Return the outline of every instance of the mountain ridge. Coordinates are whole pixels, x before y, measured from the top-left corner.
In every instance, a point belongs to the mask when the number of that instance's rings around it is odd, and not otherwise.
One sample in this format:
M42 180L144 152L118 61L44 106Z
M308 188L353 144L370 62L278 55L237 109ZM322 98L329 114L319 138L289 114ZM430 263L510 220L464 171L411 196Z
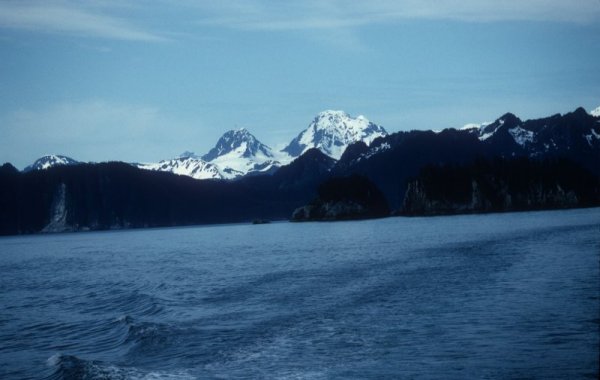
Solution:
M506 113L492 122L477 124L470 124L455 130L475 136L491 154L508 156L527 155L533 157L551 154L569 154L571 148L586 151L590 149L595 150L600 142L600 124L593 122L595 110L600 114L600 107L588 113L581 107L563 115L557 114L544 118L523 120L511 113ZM177 158L162 160L156 163L131 163L141 169L164 171L199 179L237 179L249 175L271 174L296 158L284 152L278 152L261 142L245 128L225 132L210 151L202 156L186 151ZM379 154L393 147L395 141L408 132L398 132L391 134L362 116L353 118L343 111L326 110L319 113L304 131L292 140L283 151L291 147L304 153L312 147L340 161L347 166L350 161L344 156L347 149L358 142L362 142L361 154L353 153L355 160L366 159ZM33 164L28 166L25 170L41 170L55 165L76 164L80 162L66 156L53 155L40 158ZM340 133L342 137L329 133L333 130ZM323 132L320 140L317 135L319 131ZM347 124L358 123L358 127Z
M317 114L307 129L303 130L298 136L306 137L307 131L314 131L311 141L306 140L299 154L291 155L284 150L276 151L259 140L245 128L226 131L206 154L199 156L190 151L186 151L176 158L166 159L158 162L130 163L140 169L169 172L180 175L186 175L196 179L237 179L247 175L270 174L293 160L311 148L317 148L327 155L335 159L339 159L348 145L356 141L363 141L369 144L378 137L387 135L385 129L369 121L361 115L355 118L343 111L326 110ZM52 166L62 164L58 159L54 162L45 166L39 165L35 169L46 169ZM287 145L289 146L294 143L295 139ZM78 162L71 159L74 164Z
M332 178L363 177L381 192L391 211L405 210L408 214L426 214L499 211L551 208L600 206L600 120L579 108L570 113L523 121L515 116L502 115L487 131L446 129L439 132L427 131L398 132L375 138L368 146L363 140L350 144L338 161L312 147L288 164L282 166L269 175L248 175L234 180L198 180L171 172L143 170L129 164L116 162L95 164L59 165L44 170L18 171L8 163L0 168L0 234L11 234L163 226L287 219L299 208L316 198L319 185ZM364 216L351 198L323 202L325 214ZM187 170L184 163L202 159L189 152L174 160ZM336 188L352 191L344 188L355 182L342 180ZM486 139L479 138L486 133L491 133Z

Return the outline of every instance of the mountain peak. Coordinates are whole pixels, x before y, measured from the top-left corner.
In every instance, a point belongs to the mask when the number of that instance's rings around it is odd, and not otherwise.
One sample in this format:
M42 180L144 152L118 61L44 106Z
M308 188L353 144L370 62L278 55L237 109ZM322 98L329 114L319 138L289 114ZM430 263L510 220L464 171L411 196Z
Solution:
M586 110L582 107L579 107L574 110L576 111L573 111L573 114L584 116L587 116L588 114Z
M256 138L245 128L243 127L240 128L238 128L226 131L224 134L225 135L242 137L250 139Z
M501 123L502 124L517 124L521 122L521 120L515 115L509 112L501 116L497 121Z
M600 117L600 106L594 109L595 110L590 111L590 115L591 115L595 117Z
M157 163L132 164L141 169L154 171L169 172L179 175L183 175L198 179L219 179L223 178L217 167L199 158L192 153L191 155L180 155L180 157L168 160L163 160ZM183 152L187 154L192 152Z
M215 147L202 157L206 161L210 162L218 167L222 176L228 179L234 178L245 175L249 173L263 173L270 172L281 164L274 159L274 155L272 149L261 142L245 128L226 131L219 139Z
M483 141L493 136L496 132L502 128L506 129L516 127L523 122L515 115L511 113L506 113L493 122L486 125L482 125L478 130L479 134L479 139Z
M245 128L238 128L240 129L230 130L224 133L217 142L216 146L210 150L207 154L202 157L205 161L212 161L218 158L226 155L233 154L238 157L243 157L248 158L256 156L274 157L271 148L262 143Z
M331 117L337 116L340 117L349 117L349 116L345 111L341 110L333 110L329 109L331 110L324 110L318 113L316 117L316 118Z
M65 165L74 165L79 164L79 162L69 157L61 155L56 155L52 154L50 155L46 155L38 159L31 165L27 166L24 170L24 172L35 170L43 170L47 169L51 167Z
M325 110L317 114L306 130L300 133L283 151L296 158L311 148L318 148L320 151L333 158L339 159L348 145L358 141L362 141L369 145L376 137L388 135L384 128L371 122L362 115L354 118L347 113L341 110Z
M19 172L12 164L7 162L0 166L0 174L18 174Z

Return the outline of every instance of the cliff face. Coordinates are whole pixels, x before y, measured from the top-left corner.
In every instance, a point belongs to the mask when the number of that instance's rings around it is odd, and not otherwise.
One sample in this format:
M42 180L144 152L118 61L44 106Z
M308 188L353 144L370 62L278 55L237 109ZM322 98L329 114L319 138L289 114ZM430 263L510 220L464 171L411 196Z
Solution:
M361 219L383 217L389 215L389 208L384 196L378 188L370 181L367 178L359 176L352 176L350 177L342 177L329 179L321 184L318 189L318 197L307 205L296 209L292 215L292 221L307 221L314 220L329 221L338 220Z
M50 210L50 216L49 223L43 228L41 232L65 232L74 230L73 226L69 225L67 221L67 201L66 186L64 183L60 183L57 188Z
M579 166L563 160L551 161L532 161L528 159L509 160L481 161L468 166L433 166L423 169L418 177L408 184L400 214L409 215L424 215L470 213L583 207L600 206L600 185L599 180Z

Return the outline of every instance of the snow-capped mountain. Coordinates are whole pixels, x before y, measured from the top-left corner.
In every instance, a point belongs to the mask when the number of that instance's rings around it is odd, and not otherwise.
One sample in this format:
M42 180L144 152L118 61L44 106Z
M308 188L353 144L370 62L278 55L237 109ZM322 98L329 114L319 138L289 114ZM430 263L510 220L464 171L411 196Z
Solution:
M348 146L360 142L349 155L356 160L367 159L393 150L402 133L388 135L384 128L370 122L363 116L353 117L342 111L328 111L320 112L309 125L281 151L275 151L261 142L246 129L230 130L221 136L214 147L206 154L200 157L188 150L178 157L154 163L132 163L140 169L168 172L198 179L234 179L251 174L271 173L314 147L335 160L340 159ZM565 115L557 114L546 118L523 121L511 113L507 113L493 122L466 125L458 129L460 133L475 135L482 145L482 149L490 155L543 157L550 156L569 156L570 152L587 152L600 150L600 107L588 113L582 107ZM23 171L40 170L59 165L72 165L80 163L68 157L59 155L43 156Z
M519 145L523 147L527 144L532 142L534 135L533 131L527 130L521 126L523 122L517 117L511 113L507 113L495 121L477 124L475 123L467 124L459 130L464 130L477 135L480 141L485 141L498 133L503 131L512 137L512 140Z
M467 131L477 134L479 140L489 145L493 151L516 154L526 154L530 156L538 156L548 153L558 153L574 149L586 149L600 146L600 125L583 108L579 108L573 112L563 115L557 114L546 118L540 119L523 121L511 113L507 113L492 123L483 125L479 128L472 128Z
M271 148L261 142L247 130L243 128L241 129L228 131L218 140L216 146L207 153L201 157L189 151L184 152L177 158L161 161L157 163L138 163L132 164L140 169L170 172L180 175L185 175L197 179L234 179L249 174L267 173L277 168L282 164L275 159Z
M215 147L202 157L205 161L211 161L215 159L229 154L235 152L237 156L245 157L249 158L259 156L263 156L271 159L273 155L271 148L262 143L245 128L241 128L236 130L229 130L222 135L217 142Z
M307 129L302 132L285 147L282 151L293 157L299 156L311 148L317 148L332 158L339 159L348 145L358 141L362 141L369 145L375 138L388 135L384 128L371 122L362 115L354 118L343 111L328 110L319 113L310 124Z
M332 158L339 159L347 146L360 140L369 145L375 138L388 135L384 128L368 121L363 115L353 118L342 111L324 111L318 114L306 130L301 133L283 150L279 152L275 152L268 146L261 142L245 128L227 131L219 139L214 148L200 158L192 152L186 152L177 159L165 160L158 163L134 164L141 169L167 171L200 179L212 178L229 179L234 179L250 174L256 174L269 173L290 162L311 148L316 148Z
M230 179L246 175L252 173L256 174L269 172L280 166L280 162L276 158L271 148L262 143L245 128L227 131L217 142L216 146L201 158L217 167L222 178Z
M478 128L473 130L473 132L478 134L479 140L484 141L488 139L494 135L506 124L509 131L513 131L513 129L518 127L521 123L521 120L511 113L507 113L498 119L491 123L483 124Z
M220 179L224 178L221 174L218 168L214 165L194 156L193 154L188 155L189 151L177 158L167 160L163 160L157 163L137 163L131 164L141 169L156 171L169 172L180 175L185 175L197 179Z
M79 162L69 157L61 155L46 155L36 160L33 164L26 167L23 171L26 172L34 170L43 170L47 169L51 167L65 165L74 165L79 164Z

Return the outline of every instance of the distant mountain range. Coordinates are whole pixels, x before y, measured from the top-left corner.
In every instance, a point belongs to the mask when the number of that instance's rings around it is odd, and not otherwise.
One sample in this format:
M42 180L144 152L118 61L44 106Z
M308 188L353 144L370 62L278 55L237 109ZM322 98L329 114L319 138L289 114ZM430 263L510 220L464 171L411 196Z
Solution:
M155 163L131 163L136 167L146 170L160 171L189 176L196 179L233 179L249 175L271 173L283 165L287 164L311 148L317 148L334 159L339 159L348 145L361 140L369 145L375 138L388 135L384 128L370 122L362 115L354 118L342 111L327 110L319 113L304 131L303 131L282 150L278 152L261 142L245 128L225 132L210 151L200 157L188 151L176 158L168 159ZM68 157L57 155L49 155L39 159L27 169L45 169L58 165L72 165L80 162Z
M509 112L493 122L456 129L386 133L384 129L360 117L353 119L343 112L329 111L321 113L281 152L276 152L259 141L246 130L228 131L208 153L200 157L188 152L177 158L153 164L82 164L63 156L48 156L42 158L21 173L8 163L0 169L0 234L50 231L140 227L248 221L254 219L289 219L295 209L310 204L327 204L327 214L338 208L348 211L354 207L354 200L340 203L336 199L316 200L318 185L333 178L359 176L360 180L332 182L344 190L335 194L356 194L355 200L366 199L364 194L344 188L354 183L361 184L363 189L378 188L392 212L403 214L501 211L541 208L600 206L600 116L579 108L571 113L524 121Z
M168 159L155 163L131 163L136 167L146 170L169 172L198 179L235 179L251 174L268 174L287 164L311 148L316 148L333 159L339 160L350 144L363 141L370 148L365 155L372 156L390 147L389 142L384 139L372 144L375 140L388 136L387 131L382 127L371 122L362 115L354 118L342 111L327 110L319 113L308 126L281 151L277 152L261 142L245 128L226 131L209 152L201 156L188 151L176 158ZM524 121L508 112L493 122L477 124L466 124L461 130L474 135L487 146L488 150L505 156L526 155L534 157L552 153L559 154L572 148L577 149L586 144L590 147L595 147L600 139L600 132L593 126L587 126L580 130L561 134L561 123L573 125L573 120L566 120L559 114L546 118ZM63 155L49 155L40 158L23 170L25 171L46 169L59 165L72 165L80 163L74 159ZM600 117L600 106L589 113L580 108L576 114L588 116Z
M403 201L408 181L419 174L420 169L429 164L467 164L478 158L493 158L497 157L505 159L524 157L539 159L566 158L584 167L595 175L600 176L600 118L587 113L582 107L564 115L557 114L546 118L524 121L509 113L484 126L464 130L448 129L439 132L421 131L399 132L374 140L370 146L358 144L351 145L337 163L334 171L336 176L355 174L360 174L372 179L386 195L392 208L399 208Z

